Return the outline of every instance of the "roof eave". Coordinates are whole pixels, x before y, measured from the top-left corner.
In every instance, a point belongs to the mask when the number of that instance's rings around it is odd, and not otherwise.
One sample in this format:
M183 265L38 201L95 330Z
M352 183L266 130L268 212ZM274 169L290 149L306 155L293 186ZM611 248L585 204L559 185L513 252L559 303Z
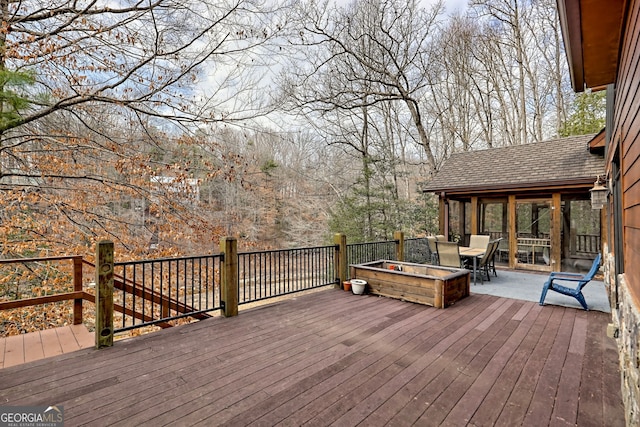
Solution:
M579 0L557 0L558 12L569 69L572 87L577 92L582 92L585 86L583 61L582 52L582 33L580 23L580 13Z
M586 189L592 187L595 179L595 174L594 176L551 181L524 183L515 183L458 187L426 188L421 191L426 193L447 194L476 194L474 195L501 192L509 192L514 193L519 190L526 191L554 191L584 188Z
M557 0L561 28L569 67L572 86L576 92L581 92L588 88L595 89L615 82L619 60L619 52L623 23L624 12L626 8L627 0L609 0L605 1L589 0Z

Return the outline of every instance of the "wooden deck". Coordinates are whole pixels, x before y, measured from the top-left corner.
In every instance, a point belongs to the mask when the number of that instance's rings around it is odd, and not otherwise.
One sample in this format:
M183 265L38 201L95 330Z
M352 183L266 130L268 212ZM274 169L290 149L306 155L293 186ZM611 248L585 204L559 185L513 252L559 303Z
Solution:
M4 405L63 405L66 425L187 425L324 426L441 425L624 426L616 343L605 336L609 315L492 296L475 294L444 310L373 296L358 296L337 290L329 290L242 312L237 318L214 318L124 341L104 350L87 349L0 370L0 402Z
M0 369L9 367L41 359L75 351L94 346L95 342L94 334L88 331L84 325L72 325L63 327L39 331L26 334L7 337L0 337Z

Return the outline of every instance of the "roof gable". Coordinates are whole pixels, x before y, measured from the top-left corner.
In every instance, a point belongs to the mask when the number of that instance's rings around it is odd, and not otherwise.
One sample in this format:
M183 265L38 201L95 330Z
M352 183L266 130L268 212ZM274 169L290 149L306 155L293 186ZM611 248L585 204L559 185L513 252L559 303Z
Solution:
M499 189L520 188L540 188L580 183L593 183L596 177L604 173L605 162L603 156L591 154L589 150L589 143L595 135L583 135L542 142L475 151L455 153L445 162L440 170L422 191L429 192L446 192L466 190L479 192Z

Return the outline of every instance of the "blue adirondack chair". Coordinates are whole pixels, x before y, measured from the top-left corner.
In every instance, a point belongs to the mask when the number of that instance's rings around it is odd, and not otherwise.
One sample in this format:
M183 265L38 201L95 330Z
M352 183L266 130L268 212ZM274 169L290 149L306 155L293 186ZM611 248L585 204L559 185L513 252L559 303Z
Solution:
M585 310L589 309L582 293L582 289L587 283L593 279L599 267L601 259L601 254L599 253L594 260L591 268L587 274L583 275L575 273L555 272L551 273L543 288L539 304L544 306L544 302L548 290L552 290L562 294L576 298ZM557 284L558 281L578 282L576 288L571 288Z

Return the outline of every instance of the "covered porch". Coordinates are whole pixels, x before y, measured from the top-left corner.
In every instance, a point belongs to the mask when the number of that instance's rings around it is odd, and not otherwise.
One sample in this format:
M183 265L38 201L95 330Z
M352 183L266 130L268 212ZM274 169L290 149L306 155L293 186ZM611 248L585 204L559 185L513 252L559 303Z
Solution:
M605 214L602 209L591 209L590 192L598 176L604 175L604 161L603 154L604 132L596 134L530 144L454 154L445 163L433 180L424 188L424 192L433 192L438 196L440 209L440 234L466 245L471 234L488 234L493 239L501 239L496 261L510 268L538 271L586 271L606 240Z

